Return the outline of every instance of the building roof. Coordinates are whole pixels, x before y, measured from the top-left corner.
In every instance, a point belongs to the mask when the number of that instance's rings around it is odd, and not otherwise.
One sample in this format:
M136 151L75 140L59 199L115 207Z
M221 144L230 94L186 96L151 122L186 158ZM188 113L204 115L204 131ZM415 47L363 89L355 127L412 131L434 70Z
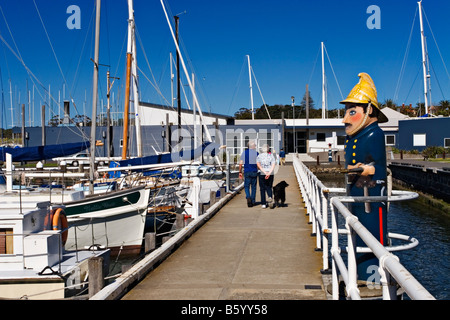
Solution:
M397 111L387 107L386 107L382 109L381 110L388 119L388 122L379 124L381 125L379 126L383 128L389 127L398 128L398 121L400 120L409 119L410 117Z
M177 112L177 108L175 107L157 104L145 102L140 101L140 105L144 107L148 107L161 110L168 111ZM225 119L232 119L233 117L231 116L214 113L208 112L206 112L202 110L202 114L205 116L216 118ZM184 108L181 108L181 113L192 114L193 114L193 110Z

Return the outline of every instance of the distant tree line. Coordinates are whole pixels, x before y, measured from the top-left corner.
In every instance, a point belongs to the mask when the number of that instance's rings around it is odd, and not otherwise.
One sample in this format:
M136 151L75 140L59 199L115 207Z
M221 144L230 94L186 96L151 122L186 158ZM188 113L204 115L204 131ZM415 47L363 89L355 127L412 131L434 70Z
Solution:
M255 115L254 116L255 119L269 119L269 113L271 119L281 119L284 112L284 119L292 119L294 115L296 119L306 119L306 95L305 95L300 105L278 105L278 104L271 106L263 105L258 108L254 108ZM379 104L381 108L387 107L409 116L412 117L417 117L425 114L425 110L424 103L418 103L413 107L411 104L407 105L404 104L400 105L395 104L392 99L387 99ZM435 115L450 116L450 100L441 100L440 102L429 107L429 112ZM322 118L322 108L315 108L314 101L309 94L309 118ZM233 115L237 119L252 119L251 108L242 107ZM331 109L327 111L327 118L343 118L345 111L343 105L339 108Z
M72 124L74 124L77 126L92 126L92 122L91 118L85 115L77 115L72 118L68 121ZM60 117L59 115L55 115L50 119L48 121L48 126L55 127L56 127L64 123L64 117ZM107 123L106 114L101 114L97 115L97 120L96 124L99 126L106 126ZM119 119L114 121L114 124L112 123L110 124L120 126L123 125L123 119ZM133 124L134 119L131 119L131 123Z
M284 112L284 119L293 119L294 116L297 119L305 119L307 114L306 101L306 94L305 94L300 104L292 106L293 105L282 105L278 104L271 106L263 105L258 108L254 108L255 115L254 118L257 119L269 119L269 113L271 119L281 119ZM309 93L309 113L308 111L309 118L322 118L322 108L315 108L315 103L313 99ZM234 115L236 119L252 119L251 109L249 108L241 107ZM340 115L341 119L344 115L345 110L343 106L341 107L343 108L328 110L328 118L336 118Z
M392 99L387 99L380 105L383 107L388 107L401 113L407 115L411 117L416 117L421 116L425 114L425 105L423 102L417 103L413 108L412 104L406 105L405 104L399 105L395 104ZM450 100L441 100L438 104L434 103L431 107L430 105L428 112L436 116L442 115L443 116L450 116Z

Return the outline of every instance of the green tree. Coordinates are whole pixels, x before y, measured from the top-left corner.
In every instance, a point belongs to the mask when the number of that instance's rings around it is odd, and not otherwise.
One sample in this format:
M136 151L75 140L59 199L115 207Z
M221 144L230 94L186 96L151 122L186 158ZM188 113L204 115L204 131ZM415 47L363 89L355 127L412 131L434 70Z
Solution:
M55 127L63 123L63 119L58 115L54 115L48 122L48 125L52 127Z
M241 107L234 115L236 119L252 119L251 112L251 110L247 108L243 107Z
M448 100L441 100L437 106L437 110L436 115L450 116L450 101Z
M381 103L380 107L383 108L383 107L387 107L397 111L397 106L392 99L387 99L382 103Z

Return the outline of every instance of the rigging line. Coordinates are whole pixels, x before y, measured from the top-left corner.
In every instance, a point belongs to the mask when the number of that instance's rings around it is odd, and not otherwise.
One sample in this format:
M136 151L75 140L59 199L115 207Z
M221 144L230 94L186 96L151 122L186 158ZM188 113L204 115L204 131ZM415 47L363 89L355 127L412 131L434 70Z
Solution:
M234 92L227 112L229 114L230 109L236 97L240 84L244 67L246 63L245 59L244 57L243 63L241 67L241 70L238 77L237 83L236 83Z
M151 67L146 53L143 44L139 33L137 29L137 27L135 24L135 28L138 41L143 53L144 58L150 71L152 79L153 79L154 83L145 75L142 69L138 67L138 69L144 76L154 88L159 95L164 99L164 101L171 105L166 98L165 98L158 85Z
M156 90L159 90L151 81L143 71L138 67L138 69L141 73ZM177 111L174 107L173 108L161 92L160 94L162 98L168 103L167 107L173 111ZM183 84L181 87L183 91L186 101L188 105L189 110L190 110L190 106L185 91ZM186 119L187 115L182 115L182 122L187 125L190 122L186 121ZM191 129L188 125L188 130L191 130L193 133L193 129Z
M135 25L136 37L142 50L143 55L149 69L153 80L155 84L157 83L152 69L151 67L146 53L137 27L135 23ZM157 88L154 85L155 89ZM159 91L159 89L156 90ZM135 54L137 54L136 52Z
M210 106L210 104L207 98L206 98L201 86L201 82L200 81L196 81L195 85L195 89L197 97L198 99L199 95L199 92L202 97L202 104L204 103L208 108L210 114L212 112ZM190 59L185 45L180 35L179 40L180 44L187 61L188 65L192 71L191 70L191 75L192 73L195 75L197 74L191 59ZM198 101L199 103L200 105L200 101ZM175 69L176 71L176 66Z
M157 84L158 82L158 88L163 80L163 79L166 75L166 73L168 62L170 63L170 56L169 54L166 58L164 64L163 62L163 67L161 72ZM170 64L169 65L170 68Z
M9 33L16 49L18 54L20 58L19 61L23 58L22 57L20 53L19 49L16 43L13 35L12 34L11 30L4 14L3 10L0 5L0 10L1 12L6 25Z
M408 93L405 99L405 101L408 99L409 95L411 92L415 82L416 81L419 74L421 70L422 66L420 65L418 69L417 73L412 84Z
M38 93L40 97L44 100L44 104L47 104L48 108L50 105L50 100L49 103L45 102L45 98L47 95L56 103L57 103L56 99L48 92L46 88L42 83L26 65L22 58L14 50L6 41L0 33L0 39L12 53L19 61L23 66L26 70L29 75L31 80L36 87ZM45 97L44 96L39 89L39 87L40 86L45 92ZM54 115L56 114L49 108L50 112ZM39 84L39 85L38 87L37 84Z
M191 58L190 58L182 37L181 34L182 32L179 31L178 40L178 45L180 52L184 56L185 56L189 66L195 75L196 74L194 66L193 68L193 66ZM201 94L203 99L202 103L205 102L206 103L209 110L209 113L212 113L211 108L211 106L208 100L203 91L201 86L199 86L200 90L195 89L195 97L197 101L197 107L199 110L200 115L202 112L199 96L197 92ZM170 16L174 16L169 5L168 6L167 0L161 0L162 3L164 3L164 8L165 6L166 10ZM188 84L190 81L190 79L188 79ZM198 85L201 82L197 82Z
M406 67L406 62L409 55L409 53L412 37L414 27L417 14L418 10L418 8L416 8L416 9L412 24L409 37L406 48L405 53L403 60L396 87L394 94L394 101L398 101L398 95L400 87L400 84L402 81Z
M8 61L6 58L6 51L3 44L2 45L3 52L5 59L6 65L8 73L8 79L11 79L11 74L9 66ZM0 5L0 7L0 12L2 9ZM1 29L0 31L0 36L1 34ZM3 15L3 12L2 13ZM4 15L3 16L4 18Z
M178 39L179 37L178 42L180 50L181 53L181 50L184 57L185 55L185 61L186 59L188 65L191 70L191 74L193 73L195 76L197 73L190 57L188 51L181 34L181 32L179 29ZM202 98L202 104L204 103L208 108L209 113L212 113L211 109L211 105L208 100L202 88L201 83L202 82L198 81L196 83L195 93L197 98L198 106L198 108L201 108L200 104L199 93L198 95L199 92Z
M434 68L430 60L429 61L430 66L431 64L431 68L435 76L436 81L441 92L443 99L446 100L438 78ZM430 103L432 103L431 100Z
M428 20L424 10L423 11L423 7L422 6L422 10L426 19L428 25L436 46L439 53L440 57L442 61L448 77L450 80L450 76L447 68L441 53L438 45L433 32L431 28L431 26Z
M344 99L336 76L330 59L327 51L326 48L325 43L324 45L325 53L326 53L328 60L334 76L336 82L342 99Z
M94 8L91 15L91 19L90 19L86 34L82 48L80 53L80 57L78 60L78 62L74 77L73 84L72 82L72 87L70 88L70 92L74 92L75 89L76 79L78 75L79 68L81 63L82 57L86 44L89 35L89 31L91 28L95 11L95 6ZM75 109L78 115L79 114L75 104L75 102L73 102Z
M163 98L166 103L170 106L170 104L169 102L164 96L158 87L154 84L153 83L147 76L139 66L137 66L137 68L145 78L155 89L159 95Z
M272 120L270 114L268 110L267 105L264 100L264 98L261 91L257 80L254 72L253 67L251 67L251 71L252 73L258 88L260 94L264 104L264 106L267 112L269 119Z
M308 83L311 83L311 81L313 74L315 70L316 65L318 60L318 58L320 54L320 47L319 49L315 60L312 71L309 78Z
M48 40L54 56L58 66L60 72L64 82L65 83L67 87L68 86L67 82L61 67L55 51L53 46L46 28L42 18L39 10L35 1L36 0L32 0L34 4L39 17L44 30ZM70 99L73 101L73 98L71 92L69 92Z
M33 79L35 79L38 83L44 90L44 91L48 92L44 85L39 80L34 74L26 65L22 58L20 57L20 53L16 53L12 47L8 44L1 34L0 35L0 39L12 53L19 61L25 69L29 75L32 81L34 82ZM56 102L55 98L54 101Z

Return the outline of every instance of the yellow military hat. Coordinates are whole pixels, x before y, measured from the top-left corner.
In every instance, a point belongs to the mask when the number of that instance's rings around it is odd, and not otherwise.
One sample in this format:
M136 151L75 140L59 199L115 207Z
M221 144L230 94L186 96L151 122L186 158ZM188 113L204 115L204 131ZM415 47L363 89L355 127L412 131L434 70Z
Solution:
M341 104L354 103L359 103L366 104L370 103L374 106L379 110L380 110L378 118L378 122L383 123L388 121L387 117L382 113L377 100L377 93L376 88L372 79L367 73L358 73L359 81L353 88L349 94L346 99L340 102Z

